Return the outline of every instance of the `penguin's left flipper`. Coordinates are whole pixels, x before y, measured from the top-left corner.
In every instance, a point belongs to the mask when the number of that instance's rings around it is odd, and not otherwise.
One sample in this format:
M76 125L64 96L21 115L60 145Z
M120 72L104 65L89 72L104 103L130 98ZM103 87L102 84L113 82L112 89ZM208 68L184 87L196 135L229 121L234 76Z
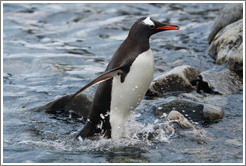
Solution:
M131 65L131 63L125 63L125 65L112 69L104 73L86 85L78 91L72 95L72 99L73 98L86 89L90 87L95 84L106 81L106 80L110 79L116 75L119 74L121 75L123 79L124 79L124 78L128 72Z

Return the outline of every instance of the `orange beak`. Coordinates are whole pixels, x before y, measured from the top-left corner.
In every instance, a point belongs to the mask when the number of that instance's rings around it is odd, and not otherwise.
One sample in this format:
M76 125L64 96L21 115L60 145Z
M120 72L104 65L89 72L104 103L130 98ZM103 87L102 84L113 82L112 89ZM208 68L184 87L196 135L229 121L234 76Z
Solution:
M169 30L179 30L179 27L174 25L167 25L165 26L158 27L155 29Z

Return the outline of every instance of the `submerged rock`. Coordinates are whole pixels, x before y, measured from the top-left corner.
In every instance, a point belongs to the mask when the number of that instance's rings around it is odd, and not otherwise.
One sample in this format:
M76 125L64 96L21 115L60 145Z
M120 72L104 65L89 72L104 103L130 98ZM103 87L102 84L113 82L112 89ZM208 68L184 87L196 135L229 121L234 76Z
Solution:
M200 73L200 71L193 67L186 65L182 65L184 66L179 66L168 72L160 76L156 77L150 85L147 95L151 94L160 95L164 94L168 92L175 91L184 91L186 92L194 90L194 88L191 83L193 80L197 78L197 77Z
M216 72L218 71L208 70L203 72L199 74L198 80L196 80L197 87L197 91L199 92L203 90L204 92L211 93L221 94L224 95L232 93L237 90L241 88L242 84L241 80L239 76L233 72L227 69L224 69L226 70Z
M205 131L201 129L197 126L189 122L189 120L183 116L180 112L176 111L171 111L168 116L167 119L168 121L171 125L175 131L175 133L179 135L180 136L188 138L190 140L197 141L195 142L201 143L205 141L206 141L205 132Z
M220 12L216 19L211 32L208 39L209 41L209 43L211 43L218 32L225 27L230 24L238 20L243 18L243 4L241 3L229 3L231 4L226 4Z
M212 42L209 47L209 54L214 57L215 57L216 61L216 63L220 65L222 64L226 64L230 69L235 71L235 72L241 76L243 76L243 19L229 25L223 29L217 34Z
M80 94L72 98L70 95L64 96L41 107L36 110L37 111L45 110L47 113L52 114L56 114L61 115L62 113L65 117L67 115L72 116L72 118L82 117L86 119L88 115L90 107L92 103L92 99L86 95Z
M168 114L172 111L174 110L180 113L191 122L198 123L202 124L203 123L208 121L211 122L223 119L224 115L224 113L221 107L211 105L207 104L203 104L189 101L183 100L174 100L170 102L165 104L160 105L154 108L155 112L155 116L156 115L160 116L164 114Z

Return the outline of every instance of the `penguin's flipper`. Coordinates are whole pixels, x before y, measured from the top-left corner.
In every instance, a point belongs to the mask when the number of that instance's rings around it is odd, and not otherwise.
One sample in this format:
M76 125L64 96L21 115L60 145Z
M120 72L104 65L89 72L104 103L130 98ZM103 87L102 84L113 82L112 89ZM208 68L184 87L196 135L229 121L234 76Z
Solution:
M110 79L116 75L118 74L122 74L126 69L126 68L130 67L129 66L128 62L127 64L116 68L112 69L108 71L107 71L89 83L82 88L78 91L72 95L72 99L74 97L85 90L86 89L95 84L106 81L106 80Z

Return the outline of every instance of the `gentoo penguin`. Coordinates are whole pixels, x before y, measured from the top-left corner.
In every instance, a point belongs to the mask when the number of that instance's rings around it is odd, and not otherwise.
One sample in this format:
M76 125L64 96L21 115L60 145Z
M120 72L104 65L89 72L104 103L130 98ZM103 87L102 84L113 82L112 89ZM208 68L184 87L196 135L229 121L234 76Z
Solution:
M91 138L95 136L103 136L106 138L118 139L122 137L122 133L124 129L124 123L131 111L133 111L143 98L152 80L154 69L154 58L149 43L150 36L156 33L168 30L177 30L180 28L175 25L168 25L157 21L149 17L142 17L135 22L132 26L127 37L123 42L115 53L108 65L104 73L78 91L72 96L75 96L94 84L100 83L96 91L91 109L90 109L87 121L83 129L78 133L77 137L86 138Z

